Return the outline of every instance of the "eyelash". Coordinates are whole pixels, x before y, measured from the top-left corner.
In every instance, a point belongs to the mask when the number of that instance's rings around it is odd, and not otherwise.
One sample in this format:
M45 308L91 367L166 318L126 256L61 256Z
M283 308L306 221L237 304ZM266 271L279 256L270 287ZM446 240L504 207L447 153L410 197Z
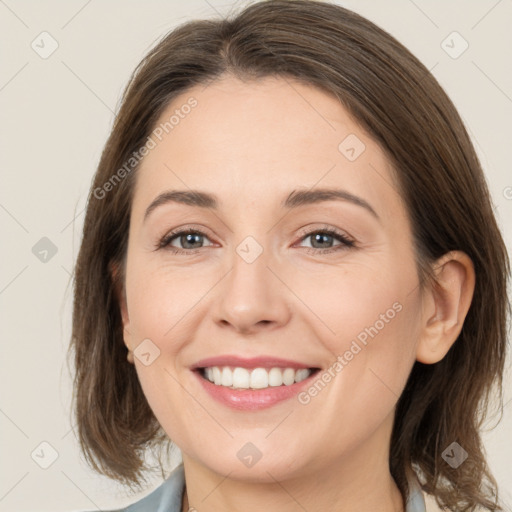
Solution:
M340 245L324 249L318 249L310 247L306 247L308 254L326 254L355 247L355 242L343 233L333 228L325 227L325 228L301 233L301 240L302 240L316 234L326 234L335 238L342 243ZM169 251L174 254L186 254L188 255L195 254L204 248L192 249L182 249L170 246L170 243L179 236L190 234L198 234L207 238L208 238L208 235L200 229L192 228L187 228L183 229L179 229L166 234L159 242L156 249L164 249Z

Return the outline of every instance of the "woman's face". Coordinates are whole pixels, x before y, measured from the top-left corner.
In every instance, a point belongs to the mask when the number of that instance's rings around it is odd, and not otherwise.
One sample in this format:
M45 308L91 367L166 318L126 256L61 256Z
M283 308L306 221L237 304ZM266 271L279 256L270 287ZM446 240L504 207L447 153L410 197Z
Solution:
M261 481L297 476L331 467L356 455L367 461L387 453L395 406L415 360L422 306L408 216L395 186L389 161L379 147L336 100L317 89L291 80L271 78L245 83L226 77L206 87L199 85L176 98L161 117L138 173L132 208L126 268L126 303L122 305L126 344L135 352L135 365L145 395L160 424L186 457L220 474ZM197 204L185 195L194 191L214 197L215 206L204 199ZM191 230L189 234L176 235L175 230ZM338 195L319 192L333 188ZM183 191L172 200L171 191ZM222 383L209 383L208 376Z

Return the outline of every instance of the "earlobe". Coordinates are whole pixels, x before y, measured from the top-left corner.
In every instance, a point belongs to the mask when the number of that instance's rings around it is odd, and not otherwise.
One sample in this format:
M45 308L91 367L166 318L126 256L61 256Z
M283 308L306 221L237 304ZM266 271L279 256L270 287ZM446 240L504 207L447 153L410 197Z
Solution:
M466 316L472 301L475 284L475 275L473 263L467 254L461 251L452 251L442 256L436 263L434 272L435 282L424 291L423 300L423 308L421 332L417 347L416 359L425 364L434 364L443 359L460 334Z
M110 272L115 294L120 311L123 328L123 341L128 350L127 359L130 363L134 364L133 356L133 352L131 348L131 338L129 328L129 319L125 289L122 280L120 268L112 262L109 266Z

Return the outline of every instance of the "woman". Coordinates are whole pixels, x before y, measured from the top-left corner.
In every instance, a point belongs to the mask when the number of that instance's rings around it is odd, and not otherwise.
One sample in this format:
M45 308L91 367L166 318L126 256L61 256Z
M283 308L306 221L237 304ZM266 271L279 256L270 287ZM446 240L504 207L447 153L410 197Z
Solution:
M80 444L92 467L135 488L144 481L146 449L179 446L184 462L149 496L125 510L250 510L431 511L442 505L449 510L501 510L495 481L484 458L479 429L493 385L500 395L506 346L508 260L480 164L458 113L432 75L409 51L383 30L351 11L324 2L277 0L252 4L230 20L188 22L170 33L146 56L132 77L91 187L81 247L76 267L72 347L76 366L76 412Z

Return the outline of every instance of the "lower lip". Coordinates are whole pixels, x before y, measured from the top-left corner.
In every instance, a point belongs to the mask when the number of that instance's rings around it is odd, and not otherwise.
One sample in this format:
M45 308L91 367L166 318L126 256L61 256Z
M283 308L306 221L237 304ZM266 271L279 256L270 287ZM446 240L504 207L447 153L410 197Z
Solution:
M316 376L319 370L312 373L309 377L302 381L288 386L284 385L259 389L245 389L237 390L215 384L202 377L199 371L193 372L199 380L204 389L216 400L230 407L241 410L258 410L270 407L278 403L289 399L295 396L300 392L302 388L307 387Z

